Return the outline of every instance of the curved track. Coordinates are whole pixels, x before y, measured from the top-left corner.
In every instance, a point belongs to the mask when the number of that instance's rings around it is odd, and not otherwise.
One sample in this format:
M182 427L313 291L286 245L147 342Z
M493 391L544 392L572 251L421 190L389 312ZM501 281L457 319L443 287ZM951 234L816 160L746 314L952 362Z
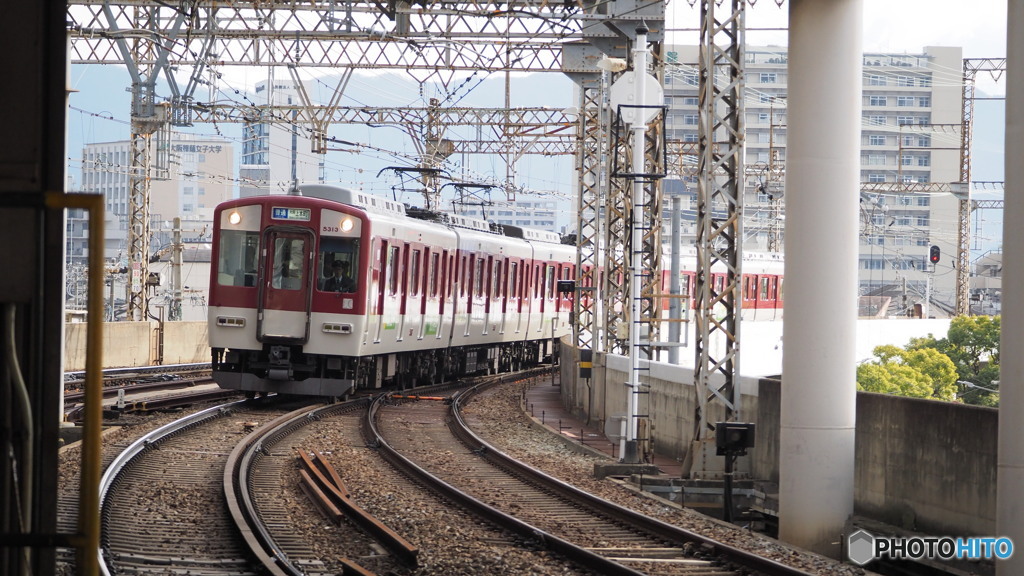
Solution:
M183 573L204 574L257 574L223 504L222 489L223 470L231 450L244 435L251 422L265 421L283 413L285 409L252 402L237 402L208 409L159 429L135 442L110 465L101 482L103 528L101 557L110 573L153 574Z
M446 403L423 401L374 405L370 424L377 441L393 463L434 486L448 497L491 521L529 537L589 568L605 574L762 574L766 576L799 576L805 573L646 517L589 495L508 458L468 430L457 412L465 394L459 394L451 404L451 413Z

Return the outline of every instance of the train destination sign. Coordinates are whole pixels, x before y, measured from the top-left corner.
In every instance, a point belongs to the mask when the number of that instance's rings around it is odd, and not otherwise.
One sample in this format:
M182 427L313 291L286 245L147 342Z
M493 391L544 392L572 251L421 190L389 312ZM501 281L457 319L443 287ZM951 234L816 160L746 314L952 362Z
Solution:
M302 208L272 207L272 219L281 220L310 221L311 209Z

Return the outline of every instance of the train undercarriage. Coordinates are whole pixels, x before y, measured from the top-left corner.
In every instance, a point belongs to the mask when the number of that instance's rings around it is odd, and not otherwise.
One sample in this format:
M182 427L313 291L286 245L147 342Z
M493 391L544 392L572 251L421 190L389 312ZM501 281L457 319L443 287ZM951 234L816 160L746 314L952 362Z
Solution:
M394 386L401 389L440 383L471 374L512 372L558 357L549 339L466 347L455 347L358 357L305 354L301 345L266 345L260 350L212 349L213 379L223 388L245 391L249 395L276 393L333 397L344 397L357 390Z

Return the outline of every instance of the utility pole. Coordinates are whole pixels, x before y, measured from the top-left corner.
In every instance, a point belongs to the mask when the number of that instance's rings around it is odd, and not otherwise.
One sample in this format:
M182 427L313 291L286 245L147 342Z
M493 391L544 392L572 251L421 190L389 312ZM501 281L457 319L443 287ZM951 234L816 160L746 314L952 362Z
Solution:
M744 71L745 0L718 3L710 0L701 3L701 46L699 68L699 101L700 121L698 137L697 251L695 329L695 368L694 381L697 399L690 447L682 467L683 478L703 478L706 474L706 445L714 428L709 419L710 403L721 403L725 422L740 418L740 395L737 390L739 375L742 239L744 104ZM712 282L712 267L720 264L725 271L724 283L719 287ZM711 343L714 335L720 336L725 349L716 350ZM724 217L714 218L715 210L724 211ZM711 376L716 374L721 377L716 383Z
M1006 72L1006 59L977 58L971 59L963 59L962 103L960 161L960 191L956 194L958 201L958 226L956 260L956 314L961 315L970 315L969 295L970 289L970 216L972 207L971 190L971 151L975 94L975 77L978 71L986 71L994 74Z
M182 320L182 288L181 273L183 254L183 248L181 234L181 218L176 216L173 220L173 240L171 264L172 268L171 273L172 299L168 315L168 320L173 321L178 321Z

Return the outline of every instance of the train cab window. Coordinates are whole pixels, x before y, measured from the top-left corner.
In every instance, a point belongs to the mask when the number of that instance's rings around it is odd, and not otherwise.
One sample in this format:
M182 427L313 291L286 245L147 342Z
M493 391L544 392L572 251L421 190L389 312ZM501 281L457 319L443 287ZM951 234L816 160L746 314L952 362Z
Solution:
M223 230L220 235L217 282L221 286L256 287L260 235L258 231Z
M306 255L306 240L301 238L279 237L274 239L273 254L273 269L271 286L276 289L293 290L298 290L302 288L304 283L304 262Z
M334 292L355 292L359 283L359 243L358 239L340 238L321 238L320 249L317 259L318 283L319 290Z

